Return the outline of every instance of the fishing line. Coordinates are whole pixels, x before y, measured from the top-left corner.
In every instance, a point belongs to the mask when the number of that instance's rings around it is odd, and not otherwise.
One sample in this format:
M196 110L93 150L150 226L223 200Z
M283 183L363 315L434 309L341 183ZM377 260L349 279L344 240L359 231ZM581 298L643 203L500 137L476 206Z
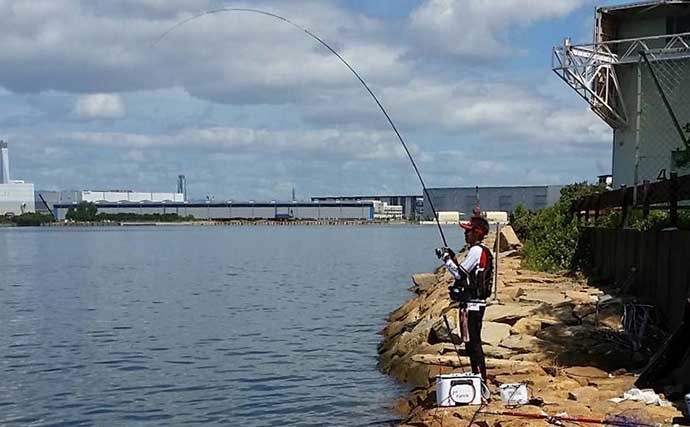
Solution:
M188 23L206 16L226 12L243 12L259 14L277 19L286 23L302 31L322 45L338 58L354 75L366 90L384 115L405 151L422 186L425 195L434 216L437 227L443 242L444 247L448 246L445 236L441 227L439 219L432 200L419 170L404 140L390 116L374 93L356 70L333 48L321 38L309 30L278 14L257 9L245 8L224 7L201 12L195 15L178 22L161 34L151 45L152 48L157 46L165 37L178 28Z

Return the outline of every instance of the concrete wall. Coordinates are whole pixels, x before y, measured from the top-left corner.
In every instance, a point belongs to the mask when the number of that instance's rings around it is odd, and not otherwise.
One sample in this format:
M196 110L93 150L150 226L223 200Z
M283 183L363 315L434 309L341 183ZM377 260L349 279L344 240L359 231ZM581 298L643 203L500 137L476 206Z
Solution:
M511 212L520 204L531 210L536 210L553 205L559 199L561 186L517 186L513 187L480 187L478 194L482 211L502 211ZM476 189L472 187L458 187L456 188L431 188L427 190L436 211L459 211L469 218L476 203ZM424 200L424 208L425 216L432 217L430 205L427 196Z
M17 215L25 213L35 212L34 188L33 184L27 183L11 183L9 184L0 184L0 215L8 214L9 213Z

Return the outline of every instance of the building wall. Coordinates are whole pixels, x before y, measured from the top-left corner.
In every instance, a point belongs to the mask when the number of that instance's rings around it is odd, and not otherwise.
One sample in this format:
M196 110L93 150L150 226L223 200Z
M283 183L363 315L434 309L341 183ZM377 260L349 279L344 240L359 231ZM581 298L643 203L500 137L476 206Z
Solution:
M99 212L115 214L119 213L152 214L176 213L180 216L191 216L197 219L271 219L280 218L309 219L354 219L371 220L374 216L373 204L364 202L358 203L235 203L134 203L96 203ZM58 204L53 206L57 219L64 220L70 206L74 207L75 203Z
M13 214L18 215L24 213L28 213L35 212L34 189L34 185L30 183L12 183L8 184L0 184L0 215L8 214Z
M536 210L553 205L559 199L561 186L516 186L514 187L480 187L478 193L481 209L485 211L502 211L511 212L520 204L531 210ZM476 203L476 187L459 187L455 188L431 188L427 190L436 211L459 211L469 218ZM428 200L425 196L424 205L425 216L431 218L432 212Z
M666 169L666 177L672 170L684 175L690 172L686 169L677 170L672 163L672 151L684 147L667 111L647 67L643 64L642 69L642 88L641 95L642 115L640 131L638 178L636 182L640 183L645 180L656 181L661 171ZM617 72L628 116L628 126L614 131L613 152L613 188L635 184L635 172L637 144L636 137L636 119L638 84L637 79L637 64L619 66ZM670 93L666 93L681 125L690 122L690 75L684 80L689 84L682 84ZM674 67L690 72L690 58L680 62L676 61Z
M390 205L398 205L402 206L403 212L403 217L409 219L414 219L418 217L423 216L422 203L418 203L418 200L422 199L422 195L386 195L382 196L334 196L312 197L312 202L334 202L338 201L343 202L351 202L373 200L387 203Z
M49 209L52 210L54 205L61 202L61 192L55 191L37 190L34 197L35 203L36 212L47 214L49 213ZM42 196L46 203L42 201L40 196Z
M641 68L642 74L642 87L641 94L642 116L640 132L639 161L637 182L641 183L645 180L656 181L661 171L666 169L666 177L673 169L671 153L674 149L681 148L682 144L671 119L663 104L647 66L643 64ZM636 155L637 150L636 125L638 83L637 64L624 64L616 67L617 74L627 114L627 126L614 130L612 166L614 188L635 183ZM627 18L619 21L617 39L635 38L667 34L666 17L653 17L638 19ZM665 90L681 124L690 123L690 78L685 78L686 84L681 84L673 90ZM675 73L686 73L690 72L690 58L674 63ZM662 38L657 41L646 42L650 48L659 48L664 46L666 39ZM655 65L655 69L663 85L665 81L663 74L664 65ZM629 44L620 44L619 52L627 49ZM689 170L676 170L680 174L688 174Z

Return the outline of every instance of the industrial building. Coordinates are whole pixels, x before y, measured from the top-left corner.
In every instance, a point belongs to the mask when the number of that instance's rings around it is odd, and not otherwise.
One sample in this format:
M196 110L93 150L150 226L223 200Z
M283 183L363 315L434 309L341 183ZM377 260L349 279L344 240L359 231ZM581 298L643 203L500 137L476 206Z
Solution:
M374 219L381 220L403 220L403 207L400 205L390 205L386 202L376 201L372 201L374 208Z
M408 219L416 219L423 216L423 197L420 195L382 195L378 196L331 196L313 197L310 199L314 202L333 202L337 201L344 202L371 201L376 201L383 202L391 206L402 206L402 217Z
M0 141L0 215L19 215L23 213L28 213L35 212L34 191L34 185L20 180L12 180L10 174L9 151L8 144L4 141Z
M562 186L504 186L502 187L466 187L444 188L428 188L428 194L436 212L459 212L466 217L470 216L478 201L482 211L495 211L512 212L519 204L531 210L538 210L553 205L559 199ZM432 217L429 201L425 194L424 201L425 211L428 218Z
M195 219L220 220L243 219L303 219L326 220L330 219L363 220L374 220L374 207L372 202L274 202L181 202L154 202L142 201L137 203L127 202L94 202L99 213L168 214L176 214L183 217L191 216ZM70 207L77 206L77 202L71 203L57 203L52 206L56 219L64 220Z
M672 172L682 175L690 173L690 46L690 0L655 0L597 8L594 25L594 41L588 44L573 45L567 37L562 46L554 47L552 58L554 72L591 105L591 110L613 129L612 150L613 188L668 178Z
M54 205L58 205L65 204L70 205L74 203L87 202L96 203L105 202L114 203L127 202L131 203L150 202L184 202L185 198L184 193L144 192L125 191L121 190L99 191L86 190L76 191L49 191L41 190L36 192L35 199L35 204L37 212L48 213L52 210Z

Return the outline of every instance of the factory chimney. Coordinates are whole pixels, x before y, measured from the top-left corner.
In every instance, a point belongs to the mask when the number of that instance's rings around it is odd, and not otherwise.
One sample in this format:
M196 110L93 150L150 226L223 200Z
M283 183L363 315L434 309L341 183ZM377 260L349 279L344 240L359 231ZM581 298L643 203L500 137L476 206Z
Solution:
M10 184L9 163L8 144L4 141L0 140L0 184Z
M187 194L186 179L185 175L178 175L178 182L177 193L179 193L183 194L183 201L187 201Z

